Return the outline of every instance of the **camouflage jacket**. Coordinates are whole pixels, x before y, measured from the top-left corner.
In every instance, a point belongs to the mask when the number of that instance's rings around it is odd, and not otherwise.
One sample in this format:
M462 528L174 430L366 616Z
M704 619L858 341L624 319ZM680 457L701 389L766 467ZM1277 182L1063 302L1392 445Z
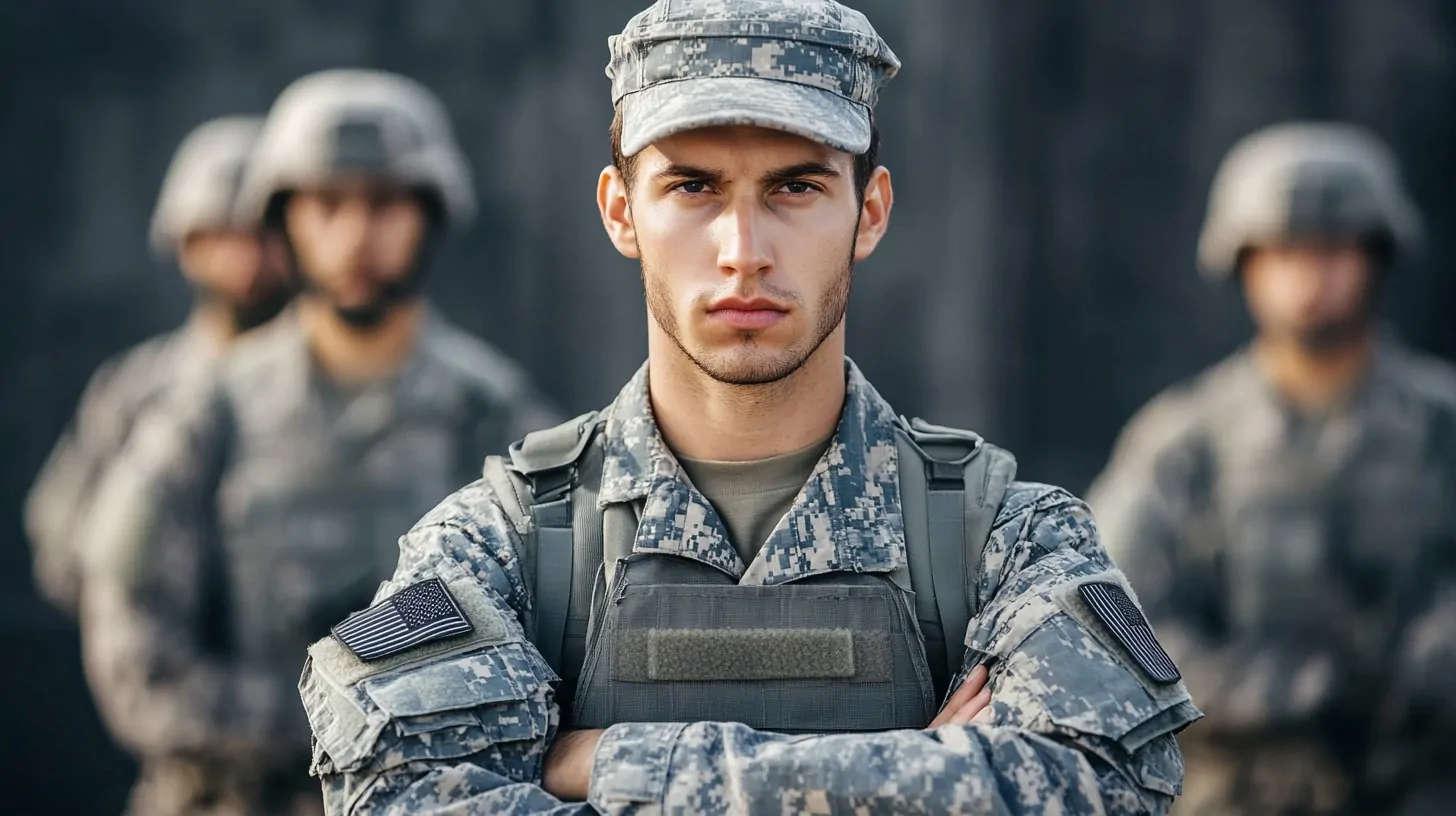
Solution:
M368 600L395 565L397 534L439 497L478 476L486 452L555 419L516 365L431 313L410 361L395 378L348 391L331 383L314 362L296 313L289 313L240 343L214 378L174 389L164 405L143 418L99 489L84 523L94 549L83 584L82 633L88 677L107 724L122 743L144 757L192 757L239 776L287 768L306 781L308 731L293 690L307 647L343 612Z
M557 679L529 640L521 622L532 618L530 583L522 573L518 534L485 483L477 482L443 501L403 538L399 567L379 598L428 578L441 579L475 623L474 633L415 648L383 660L362 663L331 637L314 644L300 686L315 737L314 770L322 779L329 813L471 812L835 812L1038 813L1052 810L1130 814L1164 812L1180 787L1183 765L1172 734L1200 716L1180 682L1159 685L1144 676L1071 599L1069 589L1093 576L1119 581L1085 506L1062 489L1014 482L987 544L977 592L984 606L965 634L972 662L991 662L995 724L829 736L787 736L720 722L616 724L605 732L596 751L588 804L559 803L540 787L543 757L560 723L552 685ZM692 486L660 436L650 408L645 366L605 412L605 460L599 503L644 502L634 550L700 560L738 575L741 584L772 586L831 571L890 572L906 560L891 409L850 363L846 402L835 437L793 506L750 565L741 562L711 504Z
M1432 708L1449 710L1453 699L1453 589L1456 572L1456 372L1384 338L1369 377L1344 403L1321 417L1302 416L1275 393L1247 350L1152 401L1126 428L1110 464L1089 493L1109 550L1137 589L1155 628L1181 666L1208 719L1188 739L1226 745L1247 763L1259 763L1250 747L1290 741L1318 750L1335 774L1359 775L1371 764L1414 767L1405 736L1430 724ZM1377 759L1380 751L1397 751L1403 756Z
M25 526L32 547L35 582L41 596L66 614L75 615L78 601L83 541L78 540L78 509L87 506L102 474L120 452L139 415L158 400L169 384L201 376L219 359L221 348L191 324L147 341L107 361L91 376L75 415L48 458L26 499Z

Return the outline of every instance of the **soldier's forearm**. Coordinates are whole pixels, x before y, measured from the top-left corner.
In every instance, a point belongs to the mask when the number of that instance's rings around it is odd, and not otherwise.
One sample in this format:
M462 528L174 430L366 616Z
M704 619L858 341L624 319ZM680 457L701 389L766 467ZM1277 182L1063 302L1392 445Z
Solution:
M98 458L80 447L73 436L67 435L58 443L27 497L24 514L25 527L33 551L36 587L49 603L69 615L76 616L80 589L81 567L76 536L82 512L90 503L101 464Z
M403 814L426 812L443 816L492 816L496 814L532 814L536 816L585 816L599 812L585 802L562 802L537 785L517 782L474 764L464 764L438 768L417 776L393 773L377 775L333 775L323 778L323 796L326 813L330 816L345 816L366 807L370 813Z
M695 812L825 812L867 807L919 812L1004 813L1042 812L1057 802L1063 812L1122 814L1165 813L1173 796L1141 787L1091 753L1025 730L981 725L949 726L933 731L899 731L807 737L765 733L732 723L622 724L606 730L593 763L590 802L609 813L639 804ZM1156 742L1135 753L1169 748Z

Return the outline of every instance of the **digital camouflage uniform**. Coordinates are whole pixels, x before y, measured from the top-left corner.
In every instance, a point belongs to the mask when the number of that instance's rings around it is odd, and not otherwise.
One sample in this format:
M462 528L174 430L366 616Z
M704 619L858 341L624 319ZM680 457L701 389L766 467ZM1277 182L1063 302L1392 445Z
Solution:
M397 560L397 536L444 494L476 478L485 453L553 419L514 364L433 314L410 363L393 380L354 391L333 386L313 363L296 314L286 314L240 343L214 386L179 389L140 425L99 494L87 527L97 552L85 589L82 620L88 676L105 720L123 743L148 759L133 804L136 813L277 811L293 795L317 804L317 787L306 780L308 731L293 690L307 646L344 613L367 602Z
M1197 814L1394 813L1402 795L1432 780L1430 762L1451 745L1453 626L1451 589L1456 572L1456 370L1406 348L1387 334L1377 341L1373 366L1356 390L1318 416L1302 413L1280 396L1247 349L1155 399L1129 423L1108 466L1088 495L1110 552L1138 591L1157 632L1179 663L1207 719L1181 737L1188 763L1187 790L1174 812ZM1203 246L1204 271L1214 278L1231 277L1244 248L1257 241L1324 236L1351 237L1409 250L1416 224L1397 186L1388 154L1365 133L1341 126L1297 125L1269 129L1236 148L1217 181Z
M42 596L61 611L74 615L79 596L83 541L78 529L79 509L86 507L101 475L119 453L136 420L173 383L203 376L219 357L223 348L195 325L190 324L147 341L107 361L93 375L84 392L76 414L43 467L27 499L25 521L33 552L36 584ZM261 128L262 118L237 116L213 120L194 129L179 147L162 187L151 228L151 245L157 256L169 257L187 234L199 230L242 226L233 209L241 174Z
M366 602L395 566L398 534L447 493L478 478L485 453L558 418L516 363L427 308L407 360L388 379L348 386L336 384L315 361L301 316L293 310L239 341L214 375L177 386L137 427L101 487L83 524L95 552L84 581L82 612L84 657L99 709L115 736L142 759L142 777L130 802L133 814L234 814L319 812L318 786L308 779L309 731L294 688L307 648L342 614ZM401 77L375 72L327 72L297 82L275 102L242 188L239 209L260 218L271 200L301 181L324 182L342 149L369 163L366 173L405 180L442 205L444 220L458 220L470 211L469 185L441 107L429 92Z
M967 630L968 668L984 659L992 666L994 724L814 737L777 735L732 723L627 723L609 727L596 753L589 806L561 805L539 788L543 756L560 722L551 684L557 679L528 638L521 621L532 620L532 596L518 556L520 539L488 485L478 481L442 502L404 537L396 576L377 595L381 598L436 576L470 614L475 631L379 661L361 662L330 637L313 646L301 687L315 735L314 771L322 777L329 813L407 813L439 808L462 813L665 809L670 812L926 812L931 813L1164 812L1179 788L1183 766L1172 734L1199 717L1181 683L1159 684L1148 680L1077 603L1073 588L1092 579L1118 580L1084 503L1056 487L1014 482L986 545L977 591L983 610ZM649 406L645 366L606 412L604 466L598 505L643 501L634 552L666 554L717 566L745 585L778 586L832 572L889 573L905 563L892 410L851 365L844 412L834 439L797 501L751 564L742 564L711 504L689 483L659 434Z
M1157 813L1166 811L1182 781L1182 761L1172 735L1200 716L1171 664L1158 680L1080 594L1095 583L1123 598L1122 620L1146 633L1141 614L1103 551L1086 505L1058 488L1012 481L977 540L960 541L982 554L964 577L980 613L969 619L958 677L982 661L990 666L994 722L926 730L936 702L925 693L917 722L876 730L852 726L863 719L835 704L861 692L860 640L835 672L777 675L774 688L795 687L803 705L765 713L757 729L734 717L652 718L675 700L756 703L752 681L715 701L683 686L720 688L743 668L710 653L699 664L642 648L647 675L629 675L628 660L581 674L581 691L604 690L597 703L632 686L633 716L611 716L595 753L588 803L561 803L541 788L544 756L564 721L592 721L564 709L565 688L549 660L559 644L542 634L560 610L539 588L568 569L576 597L576 567L554 560L563 530L548 527L534 477L532 516L518 515L518 488L497 481L494 458L482 479L447 498L403 537L398 567L371 607L342 621L312 648L299 686L315 737L313 762L330 813L718 812ZM647 365L628 383L588 436L601 475L583 465L571 491L596 498L571 504L571 560L598 544L584 530L625 517L627 557L600 564L592 609L611 620L641 588L668 590L694 616L693 598L743 598L747 605L720 604L722 618L688 629L657 605L659 629L588 629L589 654L651 642L748 643L762 635L790 643L801 621L744 620L744 609L782 609L794 598L818 597L829 611L869 609L858 590L884 591L911 559L904 507L927 500L924 488L901 499L900 420L851 364L846 363L847 393L837 430L796 500L750 563L742 563L714 506L694 486L660 435L650 404ZM632 19L611 45L612 93L621 119L624 156L677 132L714 125L748 125L787 131L854 154L871 144L870 108L899 61L860 13L826 0L663 0ZM637 569L693 577L687 582L633 584ZM790 735L808 707L826 728ZM925 638L913 639L923 687ZM956 502L954 527L972 527ZM851 634L849 629L819 629L806 635ZM1167 661L1149 635L1143 645ZM901 689L900 679L870 683Z

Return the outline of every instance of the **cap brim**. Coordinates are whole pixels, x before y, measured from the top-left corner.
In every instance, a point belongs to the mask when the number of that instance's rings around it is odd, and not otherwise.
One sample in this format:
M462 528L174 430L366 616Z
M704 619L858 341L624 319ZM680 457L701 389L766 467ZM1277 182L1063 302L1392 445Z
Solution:
M825 90L797 83L751 77L706 77L658 84L624 97L619 103L623 130L621 150L628 157L659 140L684 131L717 126L754 126L791 133L852 154L862 154L869 149L871 134L870 109Z

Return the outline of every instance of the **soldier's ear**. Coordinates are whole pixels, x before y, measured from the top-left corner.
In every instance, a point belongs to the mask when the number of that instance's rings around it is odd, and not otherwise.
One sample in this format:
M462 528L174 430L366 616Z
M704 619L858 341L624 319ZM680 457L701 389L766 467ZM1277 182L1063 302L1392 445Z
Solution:
M597 191L597 202L604 227L614 246L623 256L633 259L640 259L629 200L630 190L625 179L617 168L609 165L600 173Z
M875 168L866 186L861 207L854 257L855 261L862 261L873 253L888 227L894 196L890 173L887 168L880 166Z

